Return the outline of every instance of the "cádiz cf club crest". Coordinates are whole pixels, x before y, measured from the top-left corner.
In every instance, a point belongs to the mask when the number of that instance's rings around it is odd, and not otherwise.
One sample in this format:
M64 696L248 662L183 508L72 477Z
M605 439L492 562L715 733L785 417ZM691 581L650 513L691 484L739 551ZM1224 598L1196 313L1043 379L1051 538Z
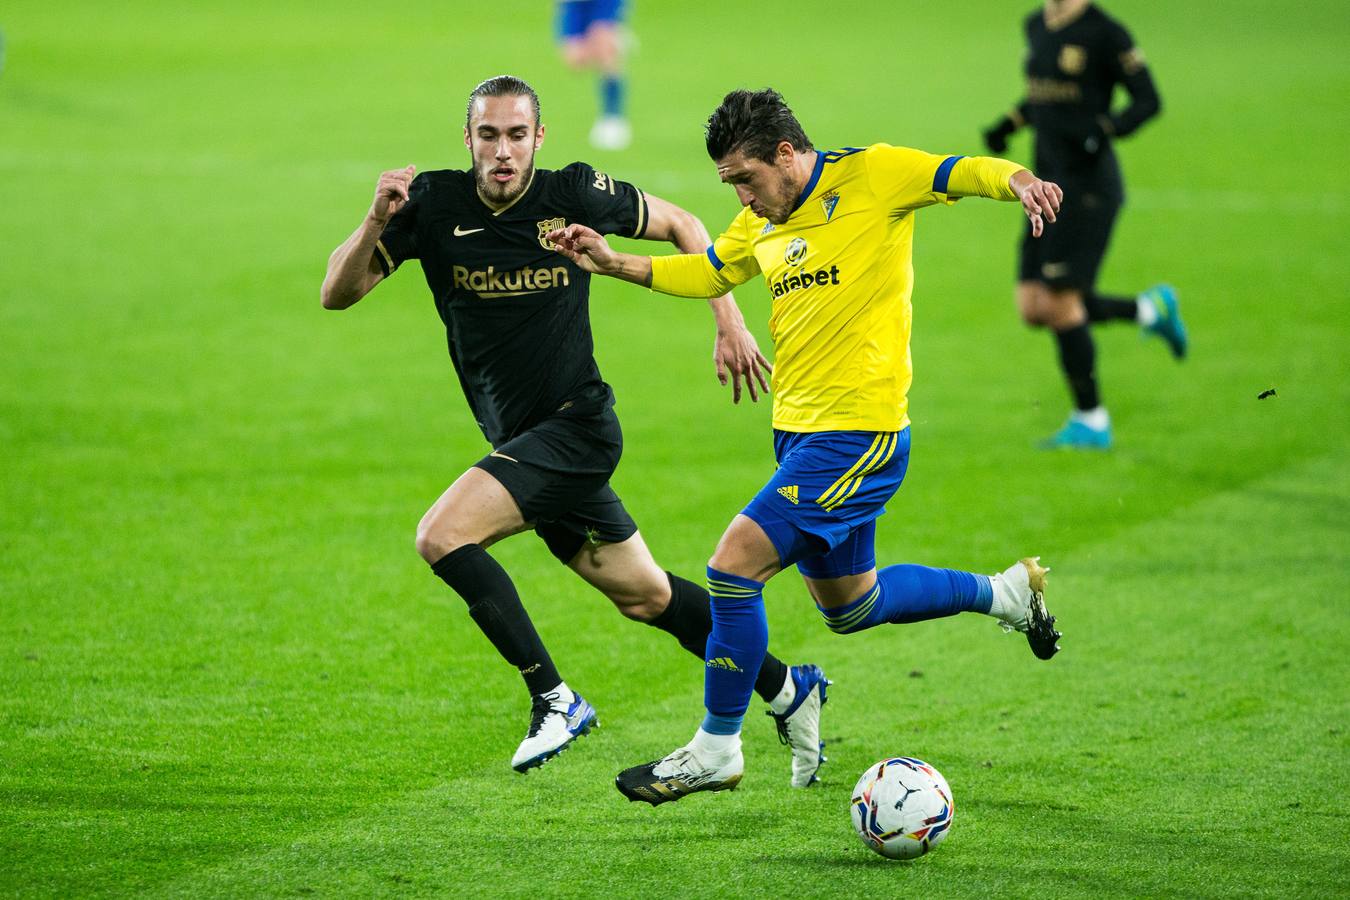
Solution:
M830 221L837 205L839 199L839 195L837 191L830 191L821 197L820 201L825 215L826 221Z
M558 217L550 219L538 221L538 240L542 247L547 250L554 250L554 244L545 238L550 231L561 229L567 225L564 217Z

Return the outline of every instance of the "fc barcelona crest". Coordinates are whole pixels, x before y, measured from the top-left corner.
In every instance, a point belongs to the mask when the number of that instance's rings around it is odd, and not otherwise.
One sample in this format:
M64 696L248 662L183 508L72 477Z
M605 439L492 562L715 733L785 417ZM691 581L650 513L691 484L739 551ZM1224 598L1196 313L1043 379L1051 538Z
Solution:
M556 217L551 219L542 220L537 223L538 227L538 240L542 247L547 250L554 250L554 245L551 241L547 240L547 234L552 231L564 228L566 224L565 218L561 217Z
M1065 44L1061 49L1058 59L1059 68L1068 75L1080 75L1086 67L1087 55L1085 48L1077 45Z

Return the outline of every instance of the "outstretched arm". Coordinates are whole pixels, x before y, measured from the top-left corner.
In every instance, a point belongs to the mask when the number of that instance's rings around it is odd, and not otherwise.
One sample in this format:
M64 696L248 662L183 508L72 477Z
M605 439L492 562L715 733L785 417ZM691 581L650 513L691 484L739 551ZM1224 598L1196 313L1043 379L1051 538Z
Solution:
M752 402L759 400L758 390L769 392L767 375L772 372L772 366L760 351L756 340L746 326L743 315L729 292L708 299L717 324L713 358L717 376L722 385L727 385L729 373L733 389L733 403L740 403L743 377ZM685 254L700 254L712 241L703 223L691 213L663 199L647 194L648 221L643 238L668 241Z
M1044 221L1055 222L1063 199L1063 192L1056 183L1043 181L1026 169L1021 169L1010 177L1009 185L1022 205L1024 213L1032 223L1032 237L1040 237L1044 229Z
M584 270L593 274L605 275L650 288L652 283L652 257L617 252L611 248L604 236L584 225L569 225L564 228L551 231L546 236L546 240L553 244L556 251L567 257Z
M330 256L324 281L321 288L321 301L324 308L340 310L352 306L372 290L385 276L374 255L376 244L392 216L408 202L408 190L416 168L410 165L403 169L381 173L372 204L361 225Z
M711 266L706 253L663 256L656 260L651 257L624 253L613 250L603 236L587 226L571 225L546 234L546 239L553 243L556 251L566 256L586 271L625 280L673 296L692 298L711 298L723 295L745 279L730 281L723 271ZM659 280L654 276L658 261L664 276Z
M1027 217L1031 221L1033 237L1038 237L1043 233L1044 222L1055 222L1064 195L1057 184L1043 181L1017 163L991 157L963 157L954 164L948 178L947 191L949 197L977 196L1006 201L1019 200Z

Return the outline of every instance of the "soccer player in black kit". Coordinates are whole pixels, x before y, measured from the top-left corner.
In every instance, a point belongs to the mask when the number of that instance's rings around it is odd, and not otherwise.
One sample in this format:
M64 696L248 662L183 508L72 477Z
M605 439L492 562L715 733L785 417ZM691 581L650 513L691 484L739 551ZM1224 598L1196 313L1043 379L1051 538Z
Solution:
M995 154L1006 151L1008 137L1024 124L1035 128L1035 172L1061 186L1065 195L1058 222L1035 241L1027 231L1021 246L1017 301L1022 318L1030 325L1053 329L1075 408L1067 424L1043 445L1049 447L1108 449L1112 441L1109 415L1099 399L1091 324L1127 320L1162 338L1178 360L1186 356L1187 338L1173 287L1160 284L1131 299L1097 294L1094 283L1124 196L1120 167L1112 148L1113 141L1130 135L1161 110L1160 99L1144 59L1125 28L1087 0L1047 0L1024 24L1029 50L1026 60L1027 95L1017 107L983 134L987 145ZM1131 100L1123 110L1111 113L1112 96L1116 85L1123 85Z
M702 658L712 623L707 590L659 568L609 481L621 456L622 438L611 391L595 363L588 311L589 274L553 251L547 233L576 222L604 233L671 242L685 252L700 252L711 242L702 223L688 212L579 162L555 171L534 169L534 154L544 140L538 97L528 83L500 75L477 86L469 97L465 133L473 169L424 172L414 178L414 167L382 173L366 220L331 256L321 294L324 307L343 310L358 301L409 258L419 260L447 334L449 352L472 413L492 450L461 475L430 508L417 527L416 548L437 575L466 601L471 617L504 658L519 669L532 696L532 722L511 764L519 772L543 764L596 724L595 710L562 680L505 570L485 550L498 540L532 528L558 559L607 596L624 615L671 633L685 649ZM794 756L793 785L809 783L820 763L819 716L827 682L817 665L788 666L770 654L755 685ZM737 401L743 377L753 400L769 369L730 295L710 301L719 324L715 358L720 378L729 369Z

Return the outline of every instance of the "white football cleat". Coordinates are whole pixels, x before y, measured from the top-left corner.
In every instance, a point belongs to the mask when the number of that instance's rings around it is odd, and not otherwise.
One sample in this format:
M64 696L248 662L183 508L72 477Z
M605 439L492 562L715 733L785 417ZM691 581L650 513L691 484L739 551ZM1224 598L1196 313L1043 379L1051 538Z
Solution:
M770 711L766 713L774 719L781 743L790 747L792 752L791 773L791 786L800 788L808 786L818 780L817 773L821 765L827 760L823 753L825 744L820 738L820 721L821 709L827 700L827 688L831 683L817 665L799 665L790 668L788 677L793 679L796 691L792 704L782 715Z
M692 744L679 748L660 760L623 770L616 778L616 787L631 801L643 801L655 806L665 802L676 801L693 792L733 790L742 778L744 767L740 744L738 740L735 749L718 759L705 759L696 754Z
M576 737L587 733L599 724L595 711L580 695L574 693L572 701L564 701L557 692L533 696L531 724L526 737L519 746L512 760L512 768L521 773L543 764L567 748Z
M1001 612L998 616L1005 631L1017 631L1025 634L1033 652L1039 659L1048 660L1060 649L1057 642L1062 634L1053 628L1056 618L1048 614L1044 600L1046 579L1049 569L1038 564L1040 557L1025 558L991 578L996 603Z

